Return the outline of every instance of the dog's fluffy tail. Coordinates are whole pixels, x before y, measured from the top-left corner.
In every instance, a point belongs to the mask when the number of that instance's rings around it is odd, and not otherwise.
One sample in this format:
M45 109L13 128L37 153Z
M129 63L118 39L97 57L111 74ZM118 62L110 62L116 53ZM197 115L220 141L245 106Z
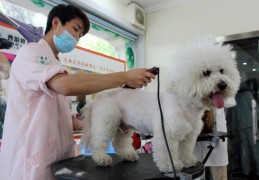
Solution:
M84 149L86 153L90 153L91 149L90 147L91 131L91 125L92 109L92 103L88 103L82 110L82 113L84 117L83 120L84 124L84 128L83 132L84 131L81 137L81 142L80 144L82 148L83 146L83 150Z

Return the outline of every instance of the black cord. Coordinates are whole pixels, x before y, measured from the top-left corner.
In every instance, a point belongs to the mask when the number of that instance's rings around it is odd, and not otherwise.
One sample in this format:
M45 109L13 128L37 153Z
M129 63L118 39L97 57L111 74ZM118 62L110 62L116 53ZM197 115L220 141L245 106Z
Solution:
M176 173L174 165L173 160L169 147L165 131L164 122L163 114L160 101L160 87L159 72L159 67L157 71L158 71L157 78L158 76L157 82L158 80L157 91L157 96L159 108L160 112L161 118L162 129L165 141L165 142L168 152L172 167L173 167L174 179L176 180Z

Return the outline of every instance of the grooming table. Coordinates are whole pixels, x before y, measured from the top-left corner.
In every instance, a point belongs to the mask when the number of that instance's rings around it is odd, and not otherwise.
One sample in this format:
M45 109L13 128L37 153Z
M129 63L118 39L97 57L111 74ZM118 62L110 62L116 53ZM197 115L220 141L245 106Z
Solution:
M200 134L197 139L197 141L209 141L216 142L221 139L223 140L221 141L225 141L225 137L226 138L231 136L230 133L228 133L217 131L217 132L205 134Z
M215 143L215 144L213 147L212 145L208 146L208 150L209 149L202 163L205 164L207 160L212 152L214 148L218 146L220 138L224 143L225 139L226 138L227 138L231 136L229 133L221 132L217 131L219 132L210 133L206 134L200 134L197 139L197 141L209 141Z
M132 180L157 179L155 180L161 179L165 180L166 179L174 179L173 173L166 175L159 171L159 170L153 161L152 154L139 154L140 158L137 162L122 162L116 154L110 154L113 160L113 164L109 167L100 167L95 164L90 156L85 156L81 155L74 158L63 160L52 165L52 173L54 177L58 180L74 180L78 179L87 180ZM177 173L177 180L191 180L201 176L204 170L204 166L201 162L197 162L199 163L194 167L189 168L185 168L179 173ZM69 174L60 174L64 168L72 172Z
M217 147L220 139L224 142L226 137L227 138L228 138L232 136L230 133L228 133L216 131L216 132L205 134L200 134L197 139L197 141L208 141L213 143L207 147L208 149L208 151L205 157L204 158L202 163L205 164L215 147ZM210 169L209 167L205 167L205 179L210 179Z

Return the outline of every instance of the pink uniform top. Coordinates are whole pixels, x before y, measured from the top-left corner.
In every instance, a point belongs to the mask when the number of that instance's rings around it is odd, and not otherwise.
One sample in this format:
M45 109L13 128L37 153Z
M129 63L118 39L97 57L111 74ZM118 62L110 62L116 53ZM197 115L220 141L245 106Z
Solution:
M42 39L37 43L30 43L21 48L12 65L11 74L9 81L9 90L7 104L8 102L4 125L3 139L0 154L0 180L47 180L52 179L50 165L54 162L74 156L74 147L71 114L67 97L56 93L47 87L46 82L58 73L68 73L58 60L55 57L51 49L46 41Z

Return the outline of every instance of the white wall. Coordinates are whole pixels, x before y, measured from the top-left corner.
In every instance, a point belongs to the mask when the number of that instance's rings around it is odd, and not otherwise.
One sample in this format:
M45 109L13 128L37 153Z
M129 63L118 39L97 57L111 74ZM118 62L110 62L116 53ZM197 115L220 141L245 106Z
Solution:
M112 16L109 18L113 18L117 16L117 18L115 18L118 22L120 21L121 25L124 23L129 23L128 20L128 7L120 3L116 0L96 0L94 2L103 8L107 10L107 16ZM145 65L145 37L144 32L141 31L136 29L132 26L131 26L129 30L131 30L133 27L135 30L133 32L139 35L139 39L136 42L136 48L135 57L136 63L135 67L144 67ZM81 0L79 1L83 1L85 0ZM112 14L113 16L110 15Z
M106 9L111 12L112 12L125 19L127 19L127 7L118 2L119 1L113 0L94 0L95 3L98 4ZM83 1L85 0L80 0Z
M124 5L117 0L86 0L88 1L82 0L77 0L77 4L84 5L85 9L87 9L91 12L105 19L117 25L130 32L139 36L139 38L135 43L136 47L135 58L135 67L143 67L145 64L145 36L145 32L136 28L129 23L128 18L128 9L126 5ZM69 1L74 2L73 0L69 0Z
M21 6L27 9L32 10L32 11L41 13L47 16L49 12L49 9L38 7L34 4L33 4L31 0L6 0L8 1L20 6Z
M146 60L145 62L146 66L160 66L161 76L160 81L161 89L164 89L165 81L164 83L165 74L172 60L172 56L176 48L186 43L201 34L209 33L218 36L222 36L259 30L259 0L196 0L189 3L179 5L153 13L147 14L146 48ZM150 90L156 90L156 83L153 83L147 87Z

